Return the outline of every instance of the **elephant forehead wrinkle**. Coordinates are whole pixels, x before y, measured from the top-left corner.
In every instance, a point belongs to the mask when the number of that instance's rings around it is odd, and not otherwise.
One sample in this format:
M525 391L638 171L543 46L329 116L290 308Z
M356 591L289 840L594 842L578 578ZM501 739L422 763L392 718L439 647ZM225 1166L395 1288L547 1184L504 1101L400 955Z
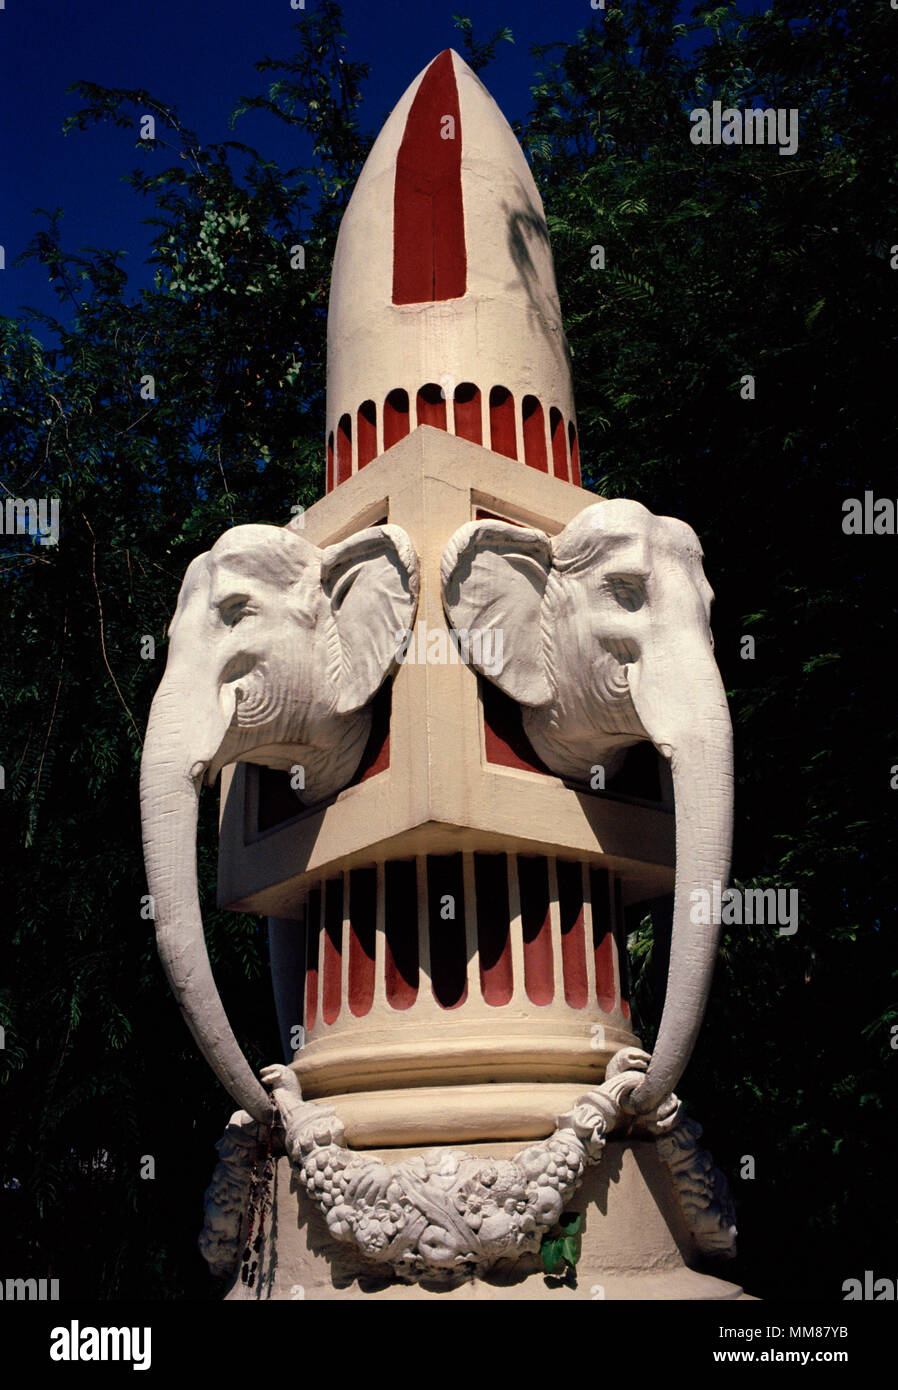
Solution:
M553 562L560 571L575 573L584 568L590 568L597 563L612 560L616 566L625 566L630 573L647 575L651 568L651 545L648 537L640 531L615 527L597 529L590 527L567 528L557 539Z
M227 567L234 573L276 582L288 582L319 557L319 550L304 538L284 528L257 524L251 524L234 528L220 537L209 553L215 566Z

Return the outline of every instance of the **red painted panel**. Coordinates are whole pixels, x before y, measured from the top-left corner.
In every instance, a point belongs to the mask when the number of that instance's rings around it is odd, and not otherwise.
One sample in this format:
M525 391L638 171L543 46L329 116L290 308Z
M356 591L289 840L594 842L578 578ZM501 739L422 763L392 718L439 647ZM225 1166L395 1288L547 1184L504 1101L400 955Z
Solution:
M397 157L394 191L393 235L393 303L398 304L429 302L463 296L466 291L466 251L461 176L462 136L458 95L451 53L447 49L430 64L412 103ZM450 117L454 128L444 118ZM444 138L451 131L454 138Z
M357 414L357 434L358 468L362 468L377 455L376 407L373 401L367 400L359 408Z
M376 694L371 705L372 720L370 734L361 760L350 785L366 780L377 775L388 768L390 764L390 728L392 684L387 680Z
M332 431L328 438L327 449L326 492L332 492L334 485L334 437Z
M553 406L550 412L550 427L552 443L553 467L555 476L564 480L569 481L566 440L563 420L559 410Z
M570 452L571 464L571 481L577 486L581 486L581 477L579 453L579 446L576 428L572 421L569 425Z
M322 1016L325 1023L332 1024L339 1015L341 1004L342 965L343 905L343 884L342 877L326 881L325 889L324 951L322 975Z
M551 1004L554 994L554 970L551 934L547 860L543 857L517 857L523 941L525 986L528 997L535 1005Z
M517 460L517 452L514 411L514 398L508 390L500 385L492 388L489 399L491 450Z
M480 683L483 706L486 760L490 763L553 775L537 756L524 733L520 706L489 681L481 678Z
M466 439L477 444L482 444L482 417L481 394L479 388L472 383L461 383L455 388L454 399L455 433L458 437Z
M595 962L597 1000L601 1009L608 1014L614 1010L617 1000L614 976L614 958L610 899L609 894L608 874L604 870L590 869L590 894L592 909L593 935L593 947Z
M390 740L389 727L380 737L379 743L369 763L364 761L375 748L375 735L372 727L372 736L369 740L360 770L359 781L363 781L378 775L390 767Z
M377 871L373 866L350 871L348 994L349 1009L355 1017L365 1016L370 1010L374 998L377 879Z
M409 400L407 392L401 389L393 389L386 398L384 406L384 450L388 449L397 443L409 433L410 424L409 419Z
M545 424L543 407L535 396L526 396L522 403L524 450L524 459L528 465L544 472L548 472Z
M337 484L345 481L351 476L352 468L352 434L351 417L345 413L340 419L337 431Z
M314 1027L317 1016L318 994L321 895L320 890L315 889L310 892L307 911L307 951L305 1025L308 1032Z
M405 1010L413 1005L417 997L419 976L418 935L418 906L416 865L414 861L391 861L385 867L385 981L387 1000L391 1007L397 1010Z
M513 989L513 970L510 933L510 912L506 854L474 854L474 862L478 949L482 997L490 1006L503 1006L511 1000Z
M447 426L447 410L446 401L440 386L431 383L424 386L418 391L417 400L417 425L428 425L445 430Z
M588 1001L588 994L582 877L581 865L577 862L557 861L562 959L565 999L572 1008L584 1008Z

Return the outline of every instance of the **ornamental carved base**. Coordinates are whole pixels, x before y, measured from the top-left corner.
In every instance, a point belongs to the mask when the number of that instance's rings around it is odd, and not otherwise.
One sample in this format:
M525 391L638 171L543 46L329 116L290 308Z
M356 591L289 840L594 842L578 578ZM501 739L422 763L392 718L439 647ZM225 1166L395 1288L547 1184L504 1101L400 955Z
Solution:
M214 1274L232 1273L243 1253L242 1280L252 1286L268 1203L259 1174L270 1169L272 1154L287 1153L296 1183L324 1219L330 1241L343 1249L342 1270L407 1284L450 1285L506 1270L533 1271L543 1238L550 1234L581 1184L587 1169L599 1163L611 1133L651 1141L668 1173L680 1215L698 1255L728 1257L735 1253L733 1211L725 1179L698 1144L702 1129L682 1115L677 1097L671 1096L652 1114L635 1119L626 1110L627 1098L643 1076L649 1056L635 1049L623 1049L610 1061L604 1083L585 1094L558 1122L554 1134L504 1158L487 1158L452 1148L431 1149L391 1164L370 1153L348 1151L340 1121L332 1106L302 1101L295 1072L283 1066L269 1067L262 1075L277 1108L269 1131L238 1111L219 1145L220 1161L206 1197L206 1226L199 1245Z

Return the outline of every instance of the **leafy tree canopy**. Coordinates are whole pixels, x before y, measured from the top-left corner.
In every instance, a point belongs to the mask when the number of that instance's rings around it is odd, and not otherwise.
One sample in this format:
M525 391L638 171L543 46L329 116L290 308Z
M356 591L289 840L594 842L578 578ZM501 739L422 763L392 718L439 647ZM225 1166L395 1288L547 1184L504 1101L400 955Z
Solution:
M715 636L737 734L737 883L799 889L801 914L794 938L761 926L727 932L708 1022L682 1091L734 1185L745 1239L739 1277L761 1296L837 1296L844 1278L870 1267L889 1272L895 1230L869 1228L868 1183L883 1180L896 1001L893 761L898 762L894 707L885 677L895 629L894 539L843 535L841 503L847 496L894 495L895 424L888 369L895 350L896 86L890 63L894 18L886 5L845 8L828 0L776 0L762 16L700 6L684 24L677 0L621 0L568 43L537 50L531 115L518 129L545 202L573 362L586 485L688 520L701 535L716 592ZM345 56L339 6L325 0L297 26L293 53L257 63L269 86L236 102L290 124L310 150L309 164L286 170L236 140L197 136L156 96L78 82L72 132L106 120L134 129L137 109L155 114L158 135L128 179L151 213L153 286L132 293L119 250L65 247L60 210L48 210L26 254L45 265L69 316L1 318L0 435L8 496L59 498L60 544L4 536L2 836L12 851L7 869L11 971L0 997L6 1044L0 1062L8 1118L2 1195L5 1230L15 1232L17 1267L108 1297L208 1297L209 1282L191 1242L227 1105L168 998L140 902L144 891L136 790L141 735L164 659L165 628L187 563L230 524L284 520L323 491L325 328L330 267L340 218L372 140L359 121L367 65ZM224 1000L252 1063L278 1055L260 923L207 910L208 942ZM691 144L688 112L712 104L789 106L801 113L798 151ZM657 1018L663 942L634 920L635 997L647 1039ZM198 847L205 903L214 901L216 807L207 796ZM474 69L486 67L509 30L480 42L464 16L456 18ZM144 1154L156 1157L155 1182L139 1177ZM756 1179L738 1178L745 1154L756 1157ZM173 1111L171 1085L182 1085L186 1104ZM755 377L755 399L742 399L745 374Z

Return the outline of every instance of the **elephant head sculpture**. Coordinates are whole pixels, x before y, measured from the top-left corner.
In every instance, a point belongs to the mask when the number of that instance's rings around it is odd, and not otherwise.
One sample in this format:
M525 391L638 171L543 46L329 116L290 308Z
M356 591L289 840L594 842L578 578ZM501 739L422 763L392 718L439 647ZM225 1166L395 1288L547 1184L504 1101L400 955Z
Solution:
M270 1101L243 1055L227 1021L209 966L197 890L195 843L199 791L203 779L211 785L223 765L243 759L276 768L304 767L304 799L314 803L346 785L359 764L370 731L370 702L396 660L396 631L413 624L418 592L418 561L407 534L396 526L375 526L321 551L290 528L248 524L229 531L187 568L171 627L166 671L152 704L141 767L141 805L147 881L153 904L158 950L171 987L201 1051L234 1099L258 1120L270 1117Z
M632 1095L628 1107L640 1113L652 1110L676 1085L688 1061L702 1021L716 955L720 920L697 926L689 917L695 889L713 894L712 883L728 878L732 827L732 735L725 694L714 656L709 621L713 593L703 573L701 545L689 525L668 517L656 517L638 502L618 499L586 506L554 539L536 529L488 519L464 525L451 538L442 560L443 600L454 629L480 632L481 640L470 645L476 657L488 629L502 632L502 670L478 668L522 707L524 730L542 762L561 776L585 782L596 763L612 776L630 745L648 739L672 765L676 820L676 880L669 977L657 1043L645 1077Z

